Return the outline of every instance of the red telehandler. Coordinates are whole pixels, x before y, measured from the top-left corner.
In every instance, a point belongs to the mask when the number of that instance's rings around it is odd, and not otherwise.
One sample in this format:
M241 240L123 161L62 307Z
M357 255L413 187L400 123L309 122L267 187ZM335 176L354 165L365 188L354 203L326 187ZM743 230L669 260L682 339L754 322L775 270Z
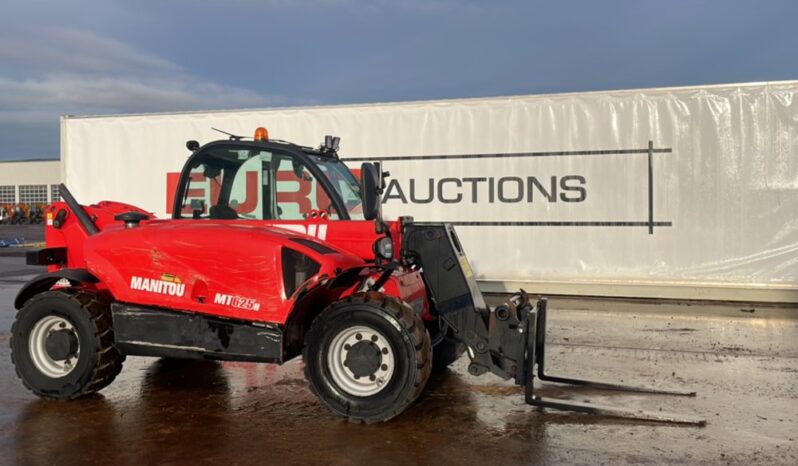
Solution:
M61 201L45 209L46 248L28 253L28 264L48 265L48 272L29 281L14 300L18 313L12 329L12 357L18 376L33 393L51 399L74 399L97 392L115 380L127 355L282 363L301 355L312 392L333 412L348 419L368 422L385 421L400 414L421 395L434 368L446 367L467 351L471 375L492 373L526 387L526 402L543 407L672 422L701 423L695 419L541 398L533 395L533 375L545 381L683 395L691 392L620 386L548 376L544 370L546 299L531 303L523 290L492 310L486 305L454 229L445 223L416 223L409 217L384 222L380 207L385 181L378 164L363 163L359 182L337 155L339 139L330 137L317 149L269 139L266 129L258 128L253 139L235 136L203 145L191 140L186 145L192 153L182 171L173 200L172 219L158 219L139 208L114 201L80 206L65 185L60 185Z

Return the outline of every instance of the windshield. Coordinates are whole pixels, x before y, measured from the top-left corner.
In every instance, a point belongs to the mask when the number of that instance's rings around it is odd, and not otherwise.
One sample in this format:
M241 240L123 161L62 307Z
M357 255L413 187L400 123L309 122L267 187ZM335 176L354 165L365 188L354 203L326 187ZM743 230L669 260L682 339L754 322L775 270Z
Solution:
M341 198L349 214L351 220L364 220L361 204L360 191L359 183L345 164L339 160L327 157L308 154L309 158L315 163L329 180Z

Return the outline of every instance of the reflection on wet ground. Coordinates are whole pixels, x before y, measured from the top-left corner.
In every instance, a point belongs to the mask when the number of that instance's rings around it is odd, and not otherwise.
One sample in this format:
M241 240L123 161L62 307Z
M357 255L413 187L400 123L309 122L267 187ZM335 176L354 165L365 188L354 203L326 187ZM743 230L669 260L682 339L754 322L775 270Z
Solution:
M0 323L0 463L37 464L318 464L526 464L711 463L798 464L798 344L798 321L785 314L723 312L707 315L665 310L653 313L569 311L552 306L549 371L574 376L697 389L697 398L631 394L550 385L540 386L539 395L704 416L710 423L704 428L664 425L537 409L524 404L521 389L491 376L475 378L466 373L466 360L459 360L451 370L434 378L425 396L405 414L388 423L375 425L352 424L335 418L312 396L303 377L301 362L295 360L283 366L129 358L119 379L99 396L72 402L42 401L26 392L13 373L8 353L8 318ZM3 304L2 315L11 313Z

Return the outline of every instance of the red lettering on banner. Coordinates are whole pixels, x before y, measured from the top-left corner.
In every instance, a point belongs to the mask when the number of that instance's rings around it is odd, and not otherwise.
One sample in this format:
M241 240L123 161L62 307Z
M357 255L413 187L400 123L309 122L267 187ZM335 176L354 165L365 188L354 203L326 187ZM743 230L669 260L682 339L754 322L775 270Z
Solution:
M181 172L167 172L167 199L166 212L172 214L175 199L176 191L179 184ZM187 194L187 199L191 199L195 198L204 199L206 194L206 190L203 186L199 188L189 188ZM220 191L220 186L216 183L211 183L210 188L210 202L212 206L217 202ZM208 181L202 173L191 173L190 178L191 182L189 186ZM182 214L191 214L192 212L190 205L185 205ZM255 185L258 185L256 179ZM256 191L258 186L255 186Z
M257 207L259 201L258 178L258 171L248 171L246 174L246 197L243 203L240 203L235 209L238 214L248 214L254 211Z
M277 181L296 183L298 188L295 192L282 189L276 193L276 200L278 204L285 203L297 203L300 213L307 213L314 209L311 200L311 194L313 190L313 181L306 180L297 178L291 170L282 170L277 172ZM187 194L187 199L205 199L208 187L210 189L210 205L216 205L220 192L220 187L216 182L207 183L208 179L201 173L191 173L191 186L205 183L205 187L189 187ZM257 171L247 171L246 176L246 196L244 201L234 208L240 214L249 214L255 210L259 202L259 196L258 175ZM166 212L172 214L176 193L180 180L180 172L168 172L166 182ZM317 185L316 194L316 200L318 208L325 209L332 203L322 187ZM187 215L192 213L191 207L188 205L184 207L183 214Z
M312 205L309 198L312 188L311 183L297 178L292 171L277 171L277 181L288 181L298 183L299 190L293 192L283 191L276 193L276 200L278 205L284 203L294 203L298 204L300 213L309 213L312 209Z
M174 200L175 200L176 190L179 182L180 174L179 172L167 172L166 187L166 212L170 214L173 212Z

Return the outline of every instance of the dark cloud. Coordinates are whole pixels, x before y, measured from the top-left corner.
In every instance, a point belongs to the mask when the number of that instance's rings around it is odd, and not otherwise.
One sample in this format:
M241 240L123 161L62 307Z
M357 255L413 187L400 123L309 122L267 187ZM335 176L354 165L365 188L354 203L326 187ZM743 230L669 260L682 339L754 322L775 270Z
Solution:
M596 1L454 0L87 0L73 2L6 0L0 22L0 159L58 156L58 115L63 114L99 114L255 107L317 103L351 103L688 85L798 78L798 60L792 59L798 35L792 23L798 11L795 1L750 2L745 0L642 2L635 0Z
M266 105L280 100L253 91L221 84L202 78L163 58L147 54L122 42L86 31L64 28L54 28L39 32L31 29L8 28L0 32L0 43L4 43L0 55L2 62L12 64L16 70L17 77L0 76L0 120L9 122L18 117L22 121L33 121L49 112L67 111L73 113L95 113L181 110L206 107Z
M106 114L268 106L285 103L286 99L234 86L225 85L199 76L166 59L146 53L120 41L85 30L61 27L43 29L7 27L0 32L0 62L3 66L0 70L0 159L47 157L57 157L57 131L59 114Z

